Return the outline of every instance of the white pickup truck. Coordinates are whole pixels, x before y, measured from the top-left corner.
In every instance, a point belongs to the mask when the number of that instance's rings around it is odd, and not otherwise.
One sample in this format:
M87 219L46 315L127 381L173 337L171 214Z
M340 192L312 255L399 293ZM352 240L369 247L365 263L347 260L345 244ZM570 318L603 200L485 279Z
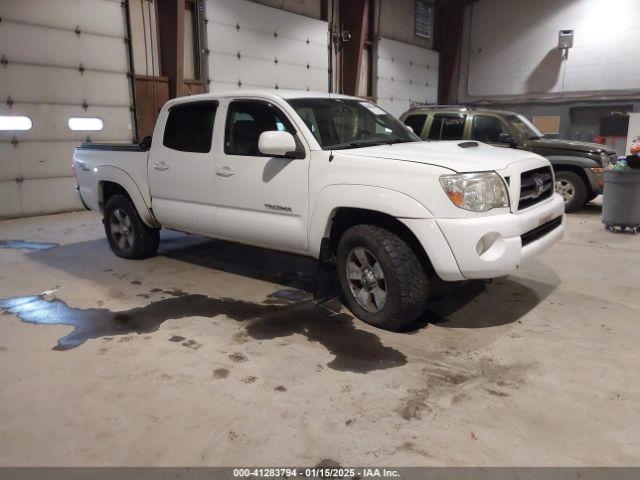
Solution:
M357 98L332 94L282 90L242 91L184 97L169 101L160 112L151 141L144 145L84 144L75 150L74 167L80 197L87 208L101 212L108 241L114 253L125 258L146 258L156 254L159 244L159 231L162 227L317 258L321 265L334 265L348 309L365 322L387 329L400 329L415 320L426 308L431 278L435 275L446 281L499 277L514 271L522 262L557 242L565 230L563 199L553 192L553 172L547 159L526 151L498 148L475 142L423 142L398 120L373 103Z

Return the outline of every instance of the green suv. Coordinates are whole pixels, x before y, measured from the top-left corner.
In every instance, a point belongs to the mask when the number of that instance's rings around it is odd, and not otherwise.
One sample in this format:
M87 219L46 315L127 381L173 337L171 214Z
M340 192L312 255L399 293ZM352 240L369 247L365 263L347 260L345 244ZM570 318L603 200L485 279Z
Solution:
M599 144L547 138L525 117L516 113L505 111L453 106L418 106L405 113L399 118L424 140L473 140L500 147L513 148L527 150L546 157L553 166L555 174L555 189L565 200L565 211L574 212L602 193L603 182L602 177L604 167L617 159L617 153L613 149Z

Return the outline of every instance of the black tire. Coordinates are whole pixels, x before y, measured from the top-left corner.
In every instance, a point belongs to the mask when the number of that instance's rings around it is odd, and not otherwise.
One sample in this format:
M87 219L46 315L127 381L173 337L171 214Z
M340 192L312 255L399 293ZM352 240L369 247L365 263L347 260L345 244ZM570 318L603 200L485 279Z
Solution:
M105 205L103 222L107 239L114 254L120 257L130 259L142 259L156 256L159 245L159 229L151 228L143 222L131 200L126 196L118 194L110 197ZM129 221L120 220L125 218ZM125 237L126 241L121 240Z
M339 242L337 256L338 275L346 305L356 317L376 327L394 331L401 330L412 324L424 311L428 300L429 280L423 264L406 242L392 232L374 225L356 225L345 231ZM362 252L362 247L367 254L369 263L376 261L381 265L384 280L378 280L378 275L371 281L381 290L384 283L385 301L377 312L363 308L361 301L356 298L357 285L361 283L365 297L369 293L369 299L376 303L376 298L372 291L368 292L364 280L349 280L348 268L358 266L356 251ZM366 274L361 277L370 280ZM373 305L377 308L381 305Z
M591 192L588 196L586 203L588 203L592 201L600 195L601 194Z
M565 170L555 172L556 186L556 191L565 197L565 212L570 213L577 211L587 203L588 199L588 189L584 179L578 174L574 172ZM565 194L563 195L562 187Z

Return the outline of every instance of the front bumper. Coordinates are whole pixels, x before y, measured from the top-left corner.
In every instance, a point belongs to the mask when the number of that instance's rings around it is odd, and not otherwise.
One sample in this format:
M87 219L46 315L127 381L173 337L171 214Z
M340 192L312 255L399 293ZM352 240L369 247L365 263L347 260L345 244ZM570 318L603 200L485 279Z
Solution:
M462 219L412 220L402 220L412 230L425 249L437 274L444 280L451 281L500 277L515 271L523 261L537 255L561 239L565 230L564 201L560 195L555 194L548 200L521 212ZM521 237L526 234L525 246Z

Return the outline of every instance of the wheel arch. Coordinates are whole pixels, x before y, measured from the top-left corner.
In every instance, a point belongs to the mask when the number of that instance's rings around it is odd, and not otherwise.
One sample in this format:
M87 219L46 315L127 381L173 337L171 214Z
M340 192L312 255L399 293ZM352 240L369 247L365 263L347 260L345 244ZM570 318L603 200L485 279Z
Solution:
M138 187L128 174L122 170L118 168L110 166L102 166L100 169L100 179L98 183L98 206L101 213L104 214L104 207L109 198L113 195L118 194L122 194L126 196L131 200L143 222L148 226L156 228L160 226L153 216L149 206L146 202Z
M554 172L565 171L569 171L577 174L584 182L588 192L590 195L594 193L593 187L590 180L585 172L585 168L596 168L601 166L598 162L590 158L584 157L560 156L547 156L546 158L551 162Z
M347 185L342 184L325 187L318 195L314 204L309 230L309 238L310 254L316 258L323 257L328 254L335 254L340 236L349 227L358 224L373 224L388 229L406 241L426 265L431 265L427 254L415 235L408 226L403 223L401 219L432 219L433 215L426 207L410 196L391 189L362 185ZM329 246L330 251L324 251Z
M407 243L425 267L427 271L434 271L430 258L422 245L410 228L395 217L386 213L369 209L349 207L340 207L335 210L327 236L328 240L327 244L333 256L337 253L339 242L343 234L351 227L357 225L374 225L385 229L393 233Z

